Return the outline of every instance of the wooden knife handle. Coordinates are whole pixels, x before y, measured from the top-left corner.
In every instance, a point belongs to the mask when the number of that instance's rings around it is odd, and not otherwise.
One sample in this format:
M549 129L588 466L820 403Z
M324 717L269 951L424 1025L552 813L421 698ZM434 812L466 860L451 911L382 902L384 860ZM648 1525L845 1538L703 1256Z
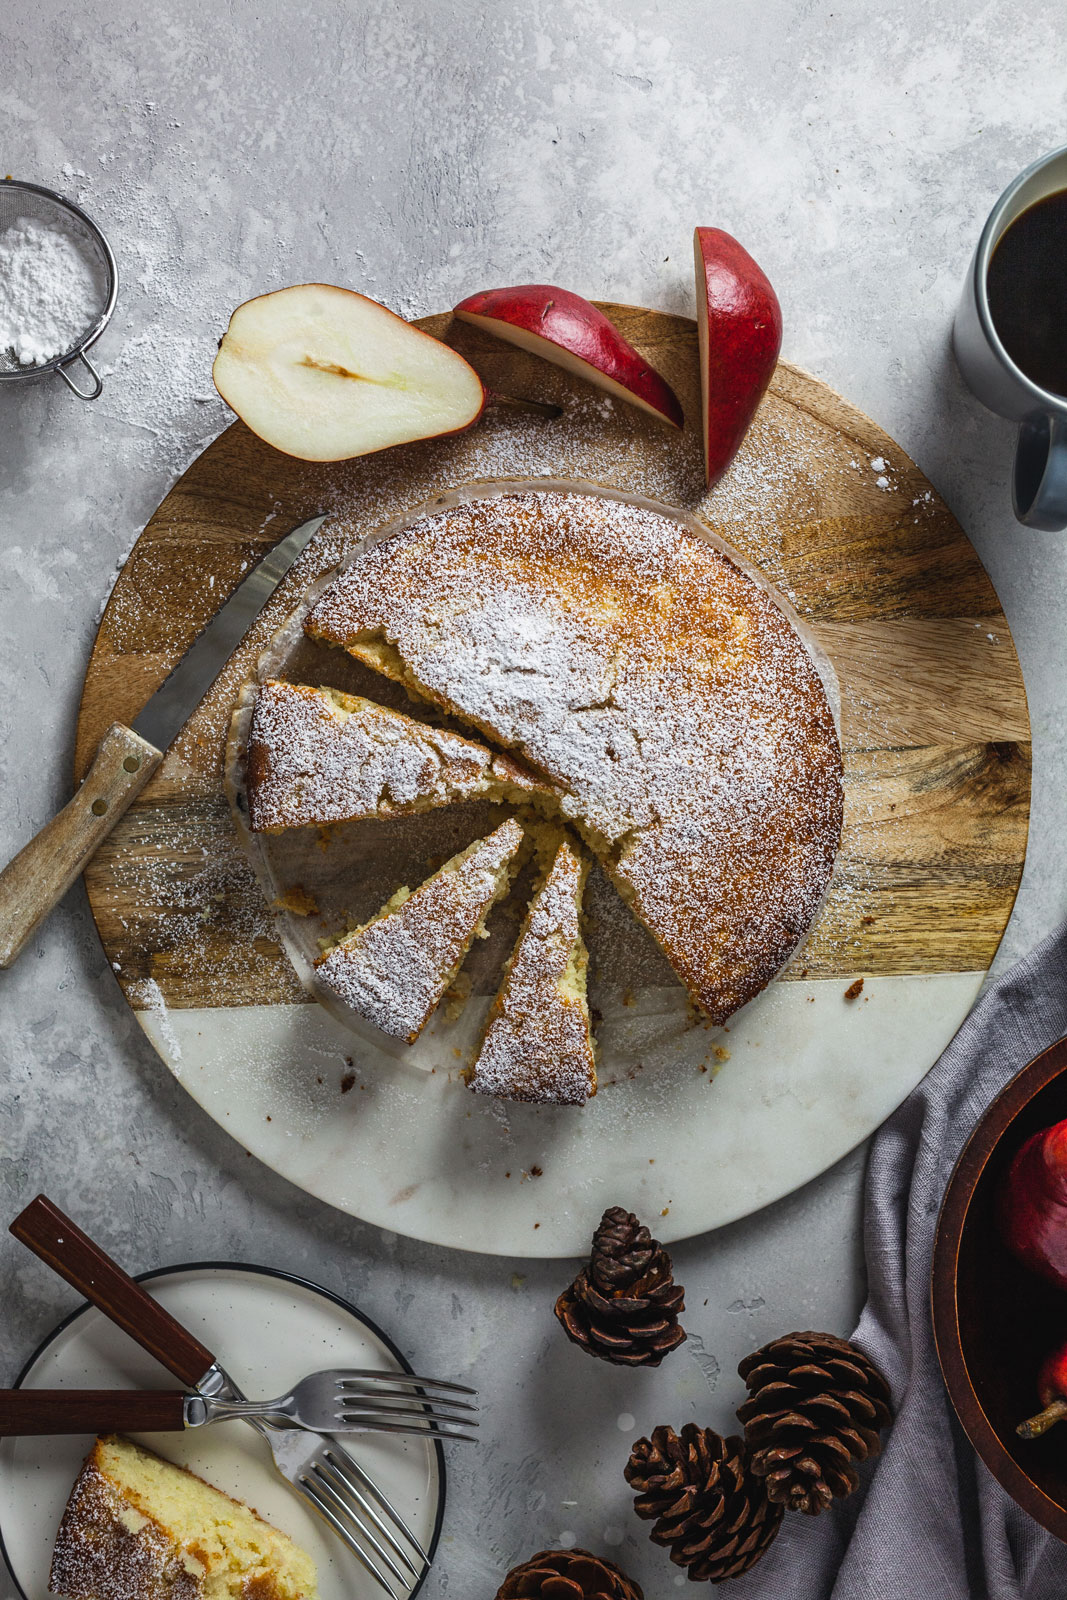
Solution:
M215 1362L213 1354L124 1271L45 1196L40 1194L12 1223L9 1231L191 1389L196 1386Z
M16 1436L122 1432L129 1431L181 1431L184 1427L184 1392L178 1391L67 1390L0 1390L0 1436Z
M109 834L162 761L162 753L123 724L115 723L105 733L84 781L69 803L0 871L0 969L12 965L39 924L65 894L99 845Z

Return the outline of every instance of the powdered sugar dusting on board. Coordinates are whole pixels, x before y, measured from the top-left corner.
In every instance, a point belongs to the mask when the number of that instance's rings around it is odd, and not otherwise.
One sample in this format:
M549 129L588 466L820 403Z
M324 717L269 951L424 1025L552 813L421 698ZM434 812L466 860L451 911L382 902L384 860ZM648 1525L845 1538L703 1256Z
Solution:
M170 1019L170 1015L161 990L154 978L131 981L129 988L131 999L138 1008L149 1012L155 1017L162 1042L166 1048L172 1071L179 1075L178 1068L182 1058L182 1051Z
M523 828L511 818L492 834L449 862L398 906L350 935L325 957L317 969L318 978L335 996L385 1033L411 1041L418 1035L441 998L478 933L490 908L509 886L509 869L523 841Z
M318 600L307 621L308 632L375 665L383 637L399 652L406 680L443 708L520 752L564 790L560 809L579 826L698 1002L718 1022L760 990L787 957L813 918L831 873L842 819L841 755L826 693L804 643L772 599L725 556L659 511L592 494L532 491L476 499L424 518L360 555Z
M588 1011L583 992L567 992L563 982L573 961L579 963L579 984L584 985L585 950L581 938L579 916L585 873L572 848L564 841L534 899L499 994L490 1012L485 1037L470 1078L470 1087L478 1093L516 1100L573 1105L584 1103L595 1090L596 1080Z

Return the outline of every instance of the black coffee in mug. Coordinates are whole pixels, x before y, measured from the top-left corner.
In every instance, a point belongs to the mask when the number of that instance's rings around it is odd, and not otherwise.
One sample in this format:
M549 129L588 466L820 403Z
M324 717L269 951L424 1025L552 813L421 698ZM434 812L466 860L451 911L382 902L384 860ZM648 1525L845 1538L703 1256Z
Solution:
M1060 190L1032 204L1011 223L995 247L986 275L989 310L996 332L1012 360L1032 382L1057 395L1067 395L1067 190Z

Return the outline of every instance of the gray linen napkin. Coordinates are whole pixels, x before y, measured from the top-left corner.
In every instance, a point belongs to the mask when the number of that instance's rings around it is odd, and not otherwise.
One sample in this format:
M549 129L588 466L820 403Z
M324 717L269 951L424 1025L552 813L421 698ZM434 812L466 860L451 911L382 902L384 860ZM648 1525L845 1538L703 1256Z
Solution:
M754 1571L729 1585L730 1600L1066 1600L1067 1546L1045 1532L1010 1500L976 1457L949 1406L935 1352L929 1304L929 1276L938 1208L957 1156L983 1110L1009 1079L1034 1056L1067 1033L1067 926L1063 927L988 989L939 1061L873 1140L866 1181L865 1240L869 1293L854 1339L887 1374L897 1418L860 1491L817 1519L788 1513L778 1540Z

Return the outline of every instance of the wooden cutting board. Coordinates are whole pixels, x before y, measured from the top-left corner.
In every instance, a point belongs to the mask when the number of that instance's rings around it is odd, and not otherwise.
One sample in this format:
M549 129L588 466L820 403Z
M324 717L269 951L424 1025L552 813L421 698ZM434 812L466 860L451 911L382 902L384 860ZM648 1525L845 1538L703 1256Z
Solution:
M709 495L702 486L696 324L683 318L610 303L602 309L674 385L689 421L682 436L530 355L440 315L419 324L464 352L495 392L559 403L564 415L551 421L496 404L470 433L337 465L304 464L275 452L237 422L201 454L158 507L118 577L89 661L78 726L75 773L80 779L106 726L132 717L252 563L289 529L317 512L341 510L366 533L448 489L490 479L571 478L631 491L694 513L783 592L823 645L840 679L846 790L845 830L832 888L807 943L775 989L784 1052L795 1030L782 1011L814 986L804 1018L840 1035L844 988L864 976L869 1000L881 983L901 1034L880 1065L878 1008L845 1047L795 1158L756 1183L735 1172L729 1195L706 1196L659 1230L668 1238L736 1216L820 1170L872 1128L923 1073L963 1018L1007 924L1022 872L1030 808L1030 733L1023 682L1009 629L990 581L958 523L908 456L874 423L814 378L782 362L731 472ZM231 820L221 778L230 710L258 655L312 580L341 560L345 544L327 522L149 784L85 874L93 914L120 985L165 1060L248 1148L335 1204L398 1229L473 1247L561 1255L584 1247L585 1219L530 1237L518 1200L489 1243L484 1217L504 1202L444 1223L434 1216L463 1183L454 1173L419 1216L380 1212L375 1191L354 1192L322 1165L294 1166L266 1104L247 1114L228 1104L221 1042L201 1060L195 1040L228 1039L242 1019L308 1016L318 1010L297 982ZM917 988L930 1021L912 1061L899 1062L912 991L897 980L947 975ZM882 1094L864 1102L846 1063L869 1043ZM244 1098L255 1098L258 1054L249 1044ZM821 1136L833 1106L852 1103L856 1114ZM601 1093L583 1118L611 1117L610 1092ZM754 1062L767 1059L770 1036L751 1039ZM693 1173L708 1167L707 1146L692 1151ZM812 1062L821 1060L819 1032L810 1025ZM501 1153L501 1185L514 1162Z
M1029 725L1024 687L1011 635L991 583L960 526L913 463L877 426L818 381L783 362L730 476L709 496L702 491L695 325L688 319L608 304L604 310L674 384L690 421L682 437L536 359L442 316L420 325L458 347L498 392L559 401L569 411L552 422L493 406L485 424L466 435L341 465L311 465L282 456L237 422L202 453L159 506L123 567L103 616L87 673L78 726L75 775L80 779L107 724L131 718L254 560L291 527L319 510L365 508L368 529L458 483L494 477L564 476L629 488L694 512L780 586L826 647L841 680L848 816L835 885L807 951L790 975L985 970L1010 915L1023 864L1029 809ZM326 528L302 559L228 672L86 874L91 905L106 951L132 1004L143 1005L144 980L154 980L169 1007L252 1004L306 998L264 923L259 889L237 846L220 782L225 720L239 682L306 584L340 555Z

